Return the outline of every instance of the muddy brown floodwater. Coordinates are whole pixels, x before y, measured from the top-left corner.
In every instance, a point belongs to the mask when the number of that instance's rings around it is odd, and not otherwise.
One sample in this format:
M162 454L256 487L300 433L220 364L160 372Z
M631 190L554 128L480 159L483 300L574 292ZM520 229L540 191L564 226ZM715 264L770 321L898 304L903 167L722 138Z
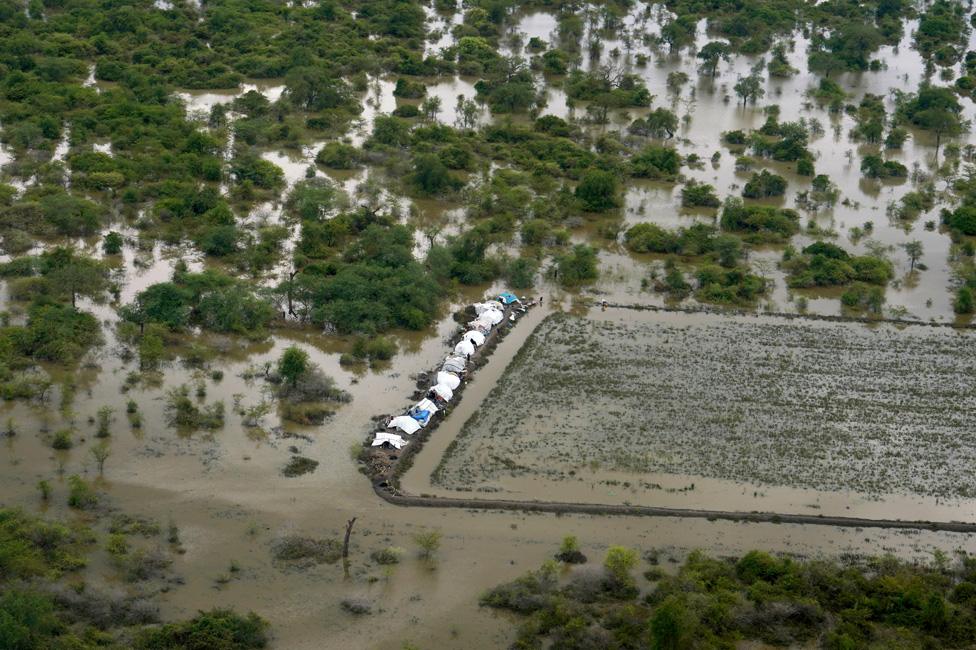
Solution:
M905 557L925 557L934 549L976 551L971 536L951 533L846 529L790 525L397 507L378 499L352 459L351 448L361 443L372 415L405 407L417 373L436 364L455 325L448 315L427 332L394 334L402 350L390 366L350 371L337 362L348 341L307 331L282 332L257 345L222 337L204 337L201 345L220 353L198 370L174 361L164 368L159 384L125 386L136 363L123 360L112 332L118 317L110 306L81 304L105 323L106 342L71 381L55 368L49 369L58 381L46 404L0 403L0 421L12 421L18 433L0 444L0 503L39 510L38 480L51 480L56 488L48 513L53 516L79 517L65 508L65 476L78 473L95 480L111 508L177 524L186 553L176 556L173 570L184 579L160 596L164 617L183 617L216 605L256 611L272 622L275 649L402 648L406 641L422 648L505 648L513 633L509 619L477 608L482 590L525 573L552 555L563 535L577 535L585 552L596 557L611 544L663 549L663 556L677 558L697 547L721 557L757 548L808 555L893 553ZM830 113L807 98L819 79L805 70L806 41L798 32L793 39L789 62L802 72L789 79L766 81L766 97L758 106L737 107L730 88L759 59L741 55L722 65L716 79L698 78L695 58L649 51L640 41L605 40L600 56L586 60L587 68L615 61L644 78L658 106L671 107L683 121L674 143L682 154L697 154L705 163L685 170L685 176L714 184L721 196L739 193L748 176L735 170L735 155L719 143L723 130L758 128L765 119L762 105L779 104L782 118L820 125L811 141L818 173L827 173L842 193L840 203L803 216L857 254L881 244L896 266L897 278L887 292L888 305L922 320L951 321L952 262L948 233L923 228L942 205L906 223L888 217L888 208L931 176L938 164L930 134L914 131L902 151L888 153L914 171L912 179L891 185L862 179L859 157L876 149L850 140L852 116ZM652 487L636 488L633 472L613 467L605 460L578 468L574 482L530 475L493 479L497 488L528 497L684 505L735 506L874 516L973 518L972 501L944 495L948 480L935 474L931 492L901 493L835 491L792 485L748 485L730 476L705 478L658 471L640 477ZM655 256L632 254L600 233L602 224L652 221L671 228L714 219L712 212L680 207L680 184L627 182L624 208L609 217L587 219L572 236L600 247L601 279L588 291L616 302L661 304L661 298L641 289ZM252 406L270 398L263 383L242 378L250 367L273 361L291 344L299 345L353 398L320 427L285 424L273 409L257 427L245 427L233 405ZM507 337L404 479L405 488L417 494L445 490L430 485L429 476L460 427L476 411L534 326L545 317L540 309ZM355 199L395 201L405 222L445 224L441 237L459 231L463 208L440 201L415 201L393 194L379 168L350 171L320 170ZM916 88L925 66L910 45L915 25L908 22L901 44L878 51L886 70L836 77L856 104L866 92L884 95L888 112L894 107L890 90ZM338 564L286 571L272 563L270 546L286 533L338 538L347 519L357 517L348 576ZM127 246L118 267L124 303L150 284L168 279L178 259L199 270L206 262L191 247ZM179 433L165 425L164 392L185 383L204 386L207 405L222 400L229 408L226 426L214 432ZM375 115L392 111L394 78L369 78L363 113L345 138L358 145L368 136ZM280 79L234 89L180 94L203 127L210 108L254 88L274 102L285 90ZM95 427L88 420L103 406L114 407L110 454L101 480L89 455ZM447 77L425 80L430 93L442 99L441 123L453 124L456 95L474 97L473 78ZM547 13L521 16L504 48L517 53L532 35L551 41L556 19ZM783 249L772 247L752 253L752 262L765 261L775 288L768 301L778 311L796 310L796 301L775 264ZM264 156L284 169L290 186L303 177L320 142L310 142L298 151L268 150ZM584 107L570 105L557 80L545 88L549 104L540 113L572 118L584 116ZM444 532L443 545L434 562L417 559L412 534L430 528ZM758 162L789 179L789 191L779 204L792 207L810 182L780 164ZM539 290L554 311L584 312L574 298L543 280ZM294 479L281 475L291 449L320 463L316 471ZM928 270L909 275L907 258L897 245L921 239ZM808 298L811 312L839 314L837 293L796 292ZM428 50L453 45L448 29L462 14L446 20L430 14L431 26L443 29L427 41ZM390 546L407 548L402 564L384 568L369 560L370 552ZM658 22L637 3L626 27L656 34ZM51 431L74 426L76 445L69 451L51 450ZM340 609L344 598L365 598L373 604L372 615L357 617ZM258 207L246 223L281 219L280 199ZM451 297L452 309L500 288L480 286ZM144 426L132 430L123 412L128 399L138 402ZM692 79L677 95L666 88L669 72L686 71ZM620 130L647 109L613 114L607 129ZM215 580L233 560L242 567L237 577L219 588ZM24 315L3 289L2 304L16 322ZM958 460L971 453L971 435L958 435ZM104 582L105 562L94 562L86 578ZM99 256L99 239L71 242ZM20 192L33 181L3 173ZM964 118L974 118L974 103L963 98ZM731 318L721 326L735 329L752 320ZM646 67L633 65L638 52L651 56ZM874 226L868 238L854 235L868 221ZM66 137L54 155L61 160L69 153ZM429 243L418 237L415 253L422 256ZM793 242L800 247L813 239L801 233ZM0 167L13 160L0 146ZM875 337L858 325L856 337ZM698 325L715 317L688 317ZM111 155L110 143L99 143L100 150ZM700 24L698 45L708 40ZM681 318L662 318L671 327ZM968 133L957 144L974 142ZM485 111L478 123L494 119Z

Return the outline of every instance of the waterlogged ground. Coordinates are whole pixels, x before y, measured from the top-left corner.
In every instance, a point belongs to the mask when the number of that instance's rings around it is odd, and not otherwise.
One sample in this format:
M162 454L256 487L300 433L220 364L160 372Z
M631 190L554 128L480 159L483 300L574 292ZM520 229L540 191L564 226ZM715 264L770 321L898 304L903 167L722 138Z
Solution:
M215 605L255 611L272 622L274 648L481 648L507 647L511 640L509 621L477 608L478 594L549 559L563 535L575 535L593 559L615 543L643 550L662 548L667 559L704 546L714 555L737 555L756 547L807 555L859 553L927 557L932 548L975 550L968 536L915 531L872 531L811 527L398 508L376 499L348 452L363 440L371 416L405 407L416 373L435 365L454 326L446 311L500 288L483 286L445 300L445 318L424 333L393 333L402 351L389 366L351 370L337 363L349 342L314 331L283 329L259 345L219 336L197 341L207 352L196 366L173 359L163 367L158 383L125 384L138 363L121 355L113 306L78 303L103 321L106 342L76 374L50 367L56 383L45 402L0 404L0 422L17 430L0 443L1 502L65 518L80 516L65 507L67 475L80 474L95 483L106 507L178 525L184 553L172 557L176 580L166 585L110 586L158 597L166 618L186 617ZM437 489L504 490L526 499L652 502L713 508L801 508L876 516L975 518L972 438L965 419L974 412L972 337L937 329L873 330L791 322L673 316L656 323L608 312L590 320L562 317L548 321L504 377L501 373L526 330L508 337L403 482L413 492L435 489L423 484L467 415L478 413L446 463ZM584 61L586 70L610 63L644 78L658 105L672 108L683 122L673 145L708 162L683 170L686 177L714 184L720 196L737 195L746 179L720 140L723 130L757 128L765 121L764 105L778 104L783 120L816 119L824 129L811 139L818 173L827 173L842 192L836 206L803 216L859 254L878 241L898 270L886 303L921 319L952 320L953 254L947 232L922 228L945 203L907 223L889 218L888 207L925 181L940 164L931 135L915 131L903 150L887 154L912 169L912 178L894 184L864 180L858 159L876 148L850 141L851 115L829 114L807 97L819 78L805 70L807 40L796 33L788 58L799 74L788 80L763 80L767 97L756 106L738 107L730 87L759 60L741 55L721 65L716 78L699 78L694 57L652 50L634 35L658 32L661 17L637 4L625 21L631 39L606 38L601 53ZM655 256L629 254L602 226L650 221L671 228L714 219L710 212L680 208L680 184L630 180L623 189L623 208L607 216L574 219L571 238L599 246L601 276L589 292L623 301L660 303L662 298L641 289ZM292 343L300 346L353 397L320 427L293 426L273 408L256 426L245 426L240 410L270 399L266 384L242 377L253 367L272 362ZM379 204L416 226L442 225L438 241L467 227L464 194L449 201L403 197L381 164L354 171L314 170L341 185L352 204ZM116 273L123 305L152 283L166 281L180 258L195 270L215 264L189 245L140 244L136 228L114 222L127 239ZM908 23L901 45L880 49L884 71L836 75L855 105L866 92L884 95L890 113L892 88L912 90L924 75ZM336 540L351 517L357 517L349 572L336 563L294 570L271 560L275 540L294 534ZM164 391L185 384L204 387L203 403L225 402L228 422L216 432L177 433L164 421ZM357 146L369 136L375 116L412 101L393 98L395 77L371 77L361 97L364 112L344 138ZM539 78L549 103L541 112L575 120L596 138L603 130L621 131L647 109L612 113L609 126L585 124L585 106L571 106L557 78ZM175 93L203 130L211 108L255 89L273 102L285 92L281 79L256 81L233 90ZM263 157L282 168L289 188L305 176L324 141L306 138L298 147L261 150ZM554 43L555 16L538 13L514 17L502 48L517 53L532 35ZM443 99L439 122L454 125L456 96L475 97L474 77L426 78L428 94ZM785 312L797 307L774 263L783 251L772 247L751 254L775 283L769 302ZM100 478L91 455L96 410L113 406L109 459ZM461 19L429 11L428 51L455 44L447 28ZM285 191L241 216L242 224L281 223ZM411 536L421 530L440 530L445 539L434 561L420 560ZM787 178L791 186L779 204L793 208L810 182L775 163L759 162ZM22 192L37 179L18 177L13 152L0 147L0 177ZM837 292L805 292L811 312L840 313ZM280 471L295 453L320 462L314 473L287 479ZM911 273L900 243L921 239L927 271ZM378 566L370 554L393 545L406 549L398 566ZM277 282L298 233L293 227L280 264L257 281L265 286ZM75 448L51 450L52 432L72 426ZM373 615L356 617L340 607L348 597L370 602ZM70 124L51 161L62 162L85 146L70 147ZM692 77L679 94L668 90L665 79L677 70ZM134 430L124 410L128 399L137 401L143 426ZM547 303L573 300L540 277ZM42 479L53 483L52 501L42 505L36 485ZM100 237L71 242L98 257ZM4 286L1 307L18 319L23 307L9 300ZM96 585L105 578L104 560L84 575ZM874 233L859 240L851 230L871 221ZM418 234L415 255L423 256L429 243ZM646 67L634 65L638 53L650 55ZM973 118L974 104L963 99L965 117ZM91 148L112 155L111 141ZM59 242L37 242L32 254ZM232 561L241 569L224 582ZM710 40L701 24L698 46ZM939 201L948 182L937 180ZM945 499L962 506L940 510ZM479 125L495 119L483 110ZM798 234L797 247L814 238ZM104 512L83 516L97 523Z
M820 491L850 491L877 496L892 494L932 497L970 498L976 495L976 479L969 470L975 459L970 422L976 404L973 335L941 328L894 328L765 318L734 319L682 314L640 316L613 310L586 318L557 314L543 321L475 413L464 425L456 442L434 474L435 484L457 489L494 490L504 486L506 477L535 477L576 482L595 468L629 475L629 483L651 489L647 475L682 475L688 492L702 478L748 484L761 489L782 487Z

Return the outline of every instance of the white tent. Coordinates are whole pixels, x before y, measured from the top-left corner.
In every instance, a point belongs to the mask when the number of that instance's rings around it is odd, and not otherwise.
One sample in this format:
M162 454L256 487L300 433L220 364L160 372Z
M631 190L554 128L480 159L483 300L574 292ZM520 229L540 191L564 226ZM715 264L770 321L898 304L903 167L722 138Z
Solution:
M413 407L410 410L411 413L414 413L422 411L428 411L432 415L438 411L438 408L431 399L424 398Z
M453 397L453 391L448 386L441 384L437 384L430 389L435 393L442 399L446 401L450 401Z
M493 324L497 324L501 322L504 318L503 312L498 310L487 310L479 316L477 320L487 320Z
M437 384L445 385L453 390L457 388L460 385L461 381L459 377L451 372L439 371L437 374Z
M408 442L400 436L396 434L381 432L376 432L371 446L380 446L384 444L388 444L397 449L402 449Z
M484 303L477 303L473 304L476 314L481 315L484 311L489 310L496 310L500 311L504 309L500 302L493 301L487 301Z
M467 332L462 336L463 340L467 340L471 341L474 345L479 346L484 345L486 338L484 334L476 330L472 330Z
M395 428L400 430L409 435L414 433L422 427L414 418L405 415L393 418L388 425L388 428Z
M458 373L463 371L465 367L465 359L452 356L446 359L442 367L442 372Z
M454 351L456 354L463 355L469 355L474 354L475 348L473 344L469 341L465 339L461 341L455 346Z

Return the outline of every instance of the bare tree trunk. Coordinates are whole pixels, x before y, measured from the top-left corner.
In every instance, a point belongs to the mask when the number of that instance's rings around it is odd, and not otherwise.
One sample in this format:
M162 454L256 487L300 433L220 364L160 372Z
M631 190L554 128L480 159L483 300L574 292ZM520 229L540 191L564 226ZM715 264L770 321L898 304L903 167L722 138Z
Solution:
M353 517L352 519L347 522L343 545L342 556L344 560L348 560L350 538L353 526L357 518Z

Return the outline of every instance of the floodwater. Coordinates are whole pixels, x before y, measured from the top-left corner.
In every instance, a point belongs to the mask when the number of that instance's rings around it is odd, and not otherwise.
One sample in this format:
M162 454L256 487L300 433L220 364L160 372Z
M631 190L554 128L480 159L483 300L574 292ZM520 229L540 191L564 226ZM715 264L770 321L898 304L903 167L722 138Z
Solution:
M401 351L391 364L374 369L340 367L338 360L350 341L305 330L280 332L261 344L214 336L203 338L201 348L218 354L196 369L173 359L163 370L159 385L124 385L136 362L123 360L113 333L117 318L111 306L83 304L105 323L106 343L70 383L57 381L47 404L0 404L0 421L16 422L17 434L2 441L0 483L4 504L38 508L37 481L47 478L56 484L49 514L66 516L64 476L78 472L94 479L92 417L102 405L114 407L110 456L99 484L112 508L178 524L186 553L175 557L173 569L185 582L160 595L166 617L182 617L216 605L255 610L273 623L276 648L364 647L398 649L407 641L425 648L499 648L511 641L510 620L477 607L479 592L537 566L552 555L563 535L578 535L585 552L595 559L611 544L663 549L674 558L701 546L716 555L736 554L757 547L798 554L890 553L923 558L934 548L976 550L969 536L916 531L869 531L786 525L399 508L377 499L350 456L369 432L369 417L406 407L416 374L436 364L456 326L447 314L427 332L394 334ZM913 179L895 185L863 181L858 158L873 149L848 140L852 118L828 113L805 97L817 79L805 71L805 41L797 34L790 57L801 73L790 79L766 82L766 97L757 107L738 107L730 88L757 60L738 56L713 79L698 78L693 57L651 52L647 67L633 67L656 96L655 105L672 107L684 121L675 146L684 154L697 153L705 163L683 174L715 185L720 196L738 192L745 179L720 141L721 131L759 127L765 119L761 106L775 101L784 120L818 119L824 131L812 141L818 173L827 173L842 192L837 205L803 217L837 233L839 243L862 253L873 239L888 247L900 281L887 290L888 306L902 306L918 319L952 320L949 236L921 225L937 218L938 207L907 225L890 221L885 209L917 186ZM647 219L671 228L714 218L710 212L681 209L679 185L633 181L625 187L625 206L616 214L587 220L572 236L600 247L602 279L589 292L613 300L659 304L663 299L640 289L654 256L634 255L598 234L601 223L633 224ZM255 427L245 427L233 404L251 407L270 397L262 380L242 378L246 370L276 360L286 346L300 345L353 398L320 427L287 424L274 409ZM478 405L544 312L537 309L524 318L465 392L464 401L430 441L403 483L412 493L431 492L423 483L459 425ZM954 517L951 504L766 489L752 498L757 508L911 517L923 512ZM463 206L440 201L411 201L387 190L381 169L351 171L319 170L358 202L396 197L410 223L446 223L440 238L461 229ZM283 571L271 563L270 544L288 532L336 538L350 517L356 517L349 574L329 564L305 571ZM123 303L150 284L167 279L180 258L198 271L205 262L192 248L152 245L142 250L128 242L120 259ZM865 92L883 94L891 111L890 88L913 88L924 73L920 57L910 48L912 24L899 47L879 51L887 70L841 77L855 104ZM183 384L204 386L206 405L221 399L227 407L227 421L222 430L179 434L164 423L164 392ZM594 471L576 485L511 484L512 491L531 499L639 501L623 487L605 483L624 478ZM653 491L655 503L720 507L748 501L748 488L696 479L694 492ZM281 80L265 80L224 91L181 91L188 111L204 122L211 108L254 88L275 102L285 92ZM364 111L346 138L358 145L369 135L375 115L395 109L394 78L378 78L362 95ZM443 99L439 121L453 125L456 96L474 97L473 78L448 77L428 80L429 93ZM934 142L926 133L914 132L902 151L888 154L925 176L936 168ZM533 35L551 41L556 22L548 13L524 15L505 40L506 51L518 52ZM284 169L290 187L303 177L321 141L296 152L269 150L263 155ZM638 42L608 39L591 66L617 61L625 68L647 47ZM434 563L416 559L411 535L421 529L441 529L445 539ZM580 107L570 108L557 80L547 87L548 105L540 113L571 117L586 114ZM292 448L320 463L315 472L295 479L280 475ZM907 277L908 263L897 245L913 239L923 241L926 270ZM576 295L542 282L547 308L580 311ZM387 570L369 561L369 553L392 545L408 549L402 564ZM795 301L775 267L770 273L776 284L768 302L784 312L795 308ZM764 161L758 162L788 178L791 187L780 205L793 206L810 181ZM73 425L76 447L63 453L49 448L50 431ZM807 293L810 312L840 313L837 295ZM359 618L340 610L343 598L366 598L374 604L374 614ZM450 29L462 15L435 18L443 33L427 41L428 50L451 45ZM667 73L683 69L692 79L676 98L667 88ZM451 309L475 300L497 287L474 287L451 297ZM242 565L240 576L218 589L215 580L233 559ZM137 401L144 426L133 430L124 413L127 399ZM630 28L654 33L658 27L635 12L623 22ZM642 111L634 110L590 131L622 129ZM871 221L872 235L853 244L850 229ZM664 488L684 488L690 477L655 477ZM280 217L280 202L257 207L255 216ZM773 246L754 254L753 259L775 261L782 250ZM61 161L68 152L67 130L54 157ZM12 161L9 151L0 147L0 167ZM16 314L21 308L4 297L4 308ZM963 99L967 119L975 114L973 103ZM138 232L115 225L131 241ZM811 239L802 234L793 241L799 247ZM418 236L418 257L427 244ZM83 244L97 251L97 239Z

